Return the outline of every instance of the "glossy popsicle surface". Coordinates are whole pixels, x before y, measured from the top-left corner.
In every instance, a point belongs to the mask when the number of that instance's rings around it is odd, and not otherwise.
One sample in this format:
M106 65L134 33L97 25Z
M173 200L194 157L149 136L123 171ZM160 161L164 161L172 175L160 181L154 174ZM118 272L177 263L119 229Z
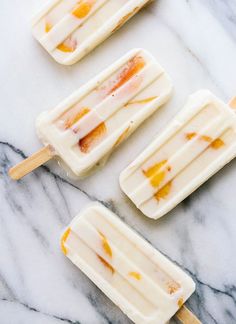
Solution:
M124 24L130 18L142 8L150 0L60 0L51 0L47 6L43 8L39 14L33 19L33 33L35 37L54 59L60 63L66 65L75 63Z
M217 98L207 90L201 90L192 95L185 106L169 125L149 146L134 162L123 171L120 177L120 183L123 190L141 211L147 216L155 219L164 215L190 194L227 163L235 157L236 151L236 116L234 111L227 105Z
M169 78L162 68L148 52L140 49L135 49L123 57L81 88L52 111L42 113L37 120L37 128L39 136L45 145L49 144L53 147L55 152L72 172L78 176L84 176L98 163L102 163L115 148L124 140L147 118L159 107L167 101L172 91L172 86Z
M61 247L64 254L77 266L126 314L136 323L151 323L155 324L166 323L177 311L194 291L195 287L193 280L126 225L115 215L103 206L99 204L94 204L89 207L78 215L64 233L61 240Z

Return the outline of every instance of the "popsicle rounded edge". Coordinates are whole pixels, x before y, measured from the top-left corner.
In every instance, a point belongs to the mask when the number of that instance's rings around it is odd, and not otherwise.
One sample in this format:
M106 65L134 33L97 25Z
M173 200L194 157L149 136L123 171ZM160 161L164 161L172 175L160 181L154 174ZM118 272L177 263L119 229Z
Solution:
M125 14L125 9L126 9L125 5L119 10L120 14L120 17L116 15L118 20L114 22L109 20L99 31L100 34L95 35L91 35L85 42L82 47L80 47L73 52L68 58L60 58L55 55L50 51L46 49L41 41L34 32L34 26L43 18L46 13L59 3L59 0L49 0L48 3L43 6L39 12L35 14L33 18L31 19L32 33L35 39L54 60L56 62L62 65L70 66L78 62L82 59L88 54L92 52L93 50L107 39L116 31L119 29L130 19L144 7L154 0L139 0L139 4L138 8L134 1L128 4L130 8L130 12Z
M179 282L184 292L183 297L183 305L186 301L192 294L195 291L196 285L193 279L182 269L178 266L171 260L154 247L139 234L130 226L125 223L112 211L102 204L98 202L91 202L84 208L74 217L69 225L62 234L60 241L61 248L63 253L68 256L75 265L80 268L80 270L86 274L90 280L94 281L97 286L119 307L121 308L124 313L130 317L131 315L130 310L131 312L132 307L130 304L125 310L122 304L122 297L118 299L114 298L114 294L110 293L109 288L105 282L105 286L102 285L103 280L101 280L91 273L89 269L83 261L78 259L78 260L70 253L67 255L66 247L62 246L62 245L67 239L71 231L73 231L73 226L75 225L74 231L76 229L76 225L77 221L81 218L86 217L86 214L94 211L102 214L108 221L112 217L112 223L116 226L121 226L121 233L126 233L131 241L138 239L139 241L141 240L143 245L143 249L147 249L148 256L151 251L155 251L158 257L158 261L156 260L155 262L163 262L162 267L166 267L171 266L168 271L171 276L175 277L179 276ZM156 319L154 315L145 318L145 323L153 324L156 323ZM179 308L175 310L178 312ZM142 244L140 242L138 245ZM193 318L195 316L192 314Z
M129 197L129 193L123 185L123 180L125 180L129 175L139 164L143 162L143 156L145 156L147 150L151 148L151 146L156 147L156 141L158 141L162 134L165 133L165 130L161 130L156 136L156 140L155 140L141 153L120 173L119 180L120 187L121 189L135 206L147 217L156 220L162 217L168 213L189 196L225 165L231 161L236 155L236 152L229 152L227 160L222 166L218 167L215 171L210 173L208 177L204 174L197 185L196 180L194 185L192 185L191 192L187 194L184 194L184 197L176 198L173 204L169 206L164 206L159 210L152 214L148 214L141 208ZM188 96L184 107L190 104L194 100L198 97L202 99L201 97L205 97L201 103L208 104L212 101L210 100L215 100L221 104L223 109L230 113L235 119L235 113L234 109L236 108L236 97L232 98L228 105L219 98L215 96L212 92L207 89L201 89L193 93ZM170 120L168 125L171 124L175 117L175 116ZM175 115L178 117L181 113L181 109L180 112Z

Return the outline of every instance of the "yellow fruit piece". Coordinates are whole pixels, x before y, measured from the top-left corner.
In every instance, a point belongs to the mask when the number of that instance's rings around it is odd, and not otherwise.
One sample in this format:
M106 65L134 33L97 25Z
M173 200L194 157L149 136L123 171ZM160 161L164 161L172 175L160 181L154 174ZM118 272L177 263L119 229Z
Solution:
M203 140L207 142L212 142L212 138L211 137L206 135L202 135L201 138Z
M88 15L91 10L93 6L95 1L87 1L81 0L76 7L72 12L72 13L76 18L80 19L84 18Z
M141 274L137 272L130 272L129 275L135 279L137 280L141 280L142 278Z
M167 164L167 160L164 160L160 162L149 168L148 170L144 171L143 172L146 177L150 178L150 182L153 187L158 187L161 183L165 177L166 173L166 168L161 170L160 172L160 170L163 166Z
M214 149L218 149L225 145L224 141L222 139L218 138L214 140L210 136L206 135L202 135L201 134L200 139L206 142L212 143L210 145L210 147ZM195 132L191 132L193 133L187 133L186 136L187 139L190 140L196 136L197 136L197 133Z
M69 227L64 233L62 237L61 238L61 249L64 254L67 255L67 248L65 247L65 243L69 236L71 232L71 230Z
M118 77L118 80L108 93L109 95L118 89L127 82L145 66L145 62L143 58L140 56L136 56L130 60L123 69Z
M169 194L171 189L172 183L171 181L169 182L164 186L154 195L157 200L160 201L161 199L165 199Z
M158 97L156 96L148 98L140 100L138 100L129 102L124 106L126 107L130 105L137 104L145 104L150 102L156 99Z
M105 123L102 123L98 126L87 135L79 141L80 150L84 153L89 153L93 147L95 147L104 137L106 133L106 127Z
M178 305L180 309L182 307L184 303L184 299L182 297L178 300Z
M225 145L224 141L222 139L218 138L216 139L212 142L210 146L214 149L218 149Z
M115 269L104 259L100 256L98 254L97 256L103 265L110 270L113 275L115 273Z
M48 22L46 22L45 27L45 32L47 33L51 30L53 26Z
M105 252L109 257L112 257L112 250L107 239L104 234L103 235L100 231L99 233L102 240L102 245Z
M195 132L190 132L192 133L188 133L185 135L187 140L190 140L196 136L198 134Z
M118 137L117 141L116 141L114 146L117 146L125 139L130 128L130 126Z
M74 125L76 123L84 116L91 111L90 110L90 109L86 107L84 108L83 108L75 115L73 115L73 117L66 120L65 125L65 129L67 129Z
M168 287L168 291L170 295L174 294L176 292L180 289L180 285L177 283L173 282L169 284Z
M65 45L67 44L63 43L59 45L58 44L57 49L63 52L72 52L76 49L75 48L74 46Z

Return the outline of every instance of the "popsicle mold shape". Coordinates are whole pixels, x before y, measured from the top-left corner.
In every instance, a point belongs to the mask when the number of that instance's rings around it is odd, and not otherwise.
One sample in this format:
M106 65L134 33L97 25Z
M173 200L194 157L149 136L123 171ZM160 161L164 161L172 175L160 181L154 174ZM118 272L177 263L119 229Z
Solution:
M10 173L12 177L17 179L31 171L40 164L54 156L58 157L64 166L78 177L85 177L95 166L103 165L113 150L122 142L147 118L169 99L172 91L172 85L168 76L151 54L141 49L136 49L131 51L79 89L54 109L41 114L37 120L37 132L45 147L41 152L45 154L42 159L38 159L36 164L31 163L28 171L27 167L32 159L21 163L21 172L15 167Z
M156 138L120 175L120 184L123 191L146 216L156 219L164 215L177 205L220 169L234 158L236 154L236 115L234 110L231 106L226 104L216 97L209 90L200 90L189 97L188 102L167 127Z
M118 29L144 6L150 1L148 0L61 0L51 0L33 19L33 35L55 60L61 64L70 65L77 62Z
M97 203L90 206L74 218L62 236L61 241L62 252L82 271L135 323L140 324L164 324L182 307L185 302L195 290L195 285L192 279L178 267L170 261L124 223L114 214L102 205ZM199 321L195 322L186 321L185 323L200 323ZM186 312L185 308L182 313Z

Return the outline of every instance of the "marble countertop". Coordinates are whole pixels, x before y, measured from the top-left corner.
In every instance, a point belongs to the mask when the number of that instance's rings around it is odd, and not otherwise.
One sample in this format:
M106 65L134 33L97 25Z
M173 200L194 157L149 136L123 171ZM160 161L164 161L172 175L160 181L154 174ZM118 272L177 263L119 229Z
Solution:
M232 162L170 213L158 221L152 221L143 216L122 193L118 184L118 177L120 173L167 123L181 107L190 93L201 88L208 88L227 102L236 92L236 0L156 0L137 15L120 30L79 63L71 67L60 66L52 60L31 36L30 17L41 6L43 1L32 0L16 1L1 0L1 39L0 82L1 99L0 134L0 324L32 323L49 324L71 323L90 324L125 324L130 322L91 282L62 255L59 248L59 237L62 230L79 211L91 201L100 201L118 214L122 219L145 237L158 249L191 275L197 284L197 291L186 303L205 324L236 324L236 222L235 218L236 210L235 188L236 178L236 161ZM78 87L133 47L142 47L151 51L172 77L175 88L174 98L133 134L112 156L104 168L83 181L72 181L52 162L18 182L11 181L7 175L8 168L41 147L35 133L34 120L41 111L52 108Z

